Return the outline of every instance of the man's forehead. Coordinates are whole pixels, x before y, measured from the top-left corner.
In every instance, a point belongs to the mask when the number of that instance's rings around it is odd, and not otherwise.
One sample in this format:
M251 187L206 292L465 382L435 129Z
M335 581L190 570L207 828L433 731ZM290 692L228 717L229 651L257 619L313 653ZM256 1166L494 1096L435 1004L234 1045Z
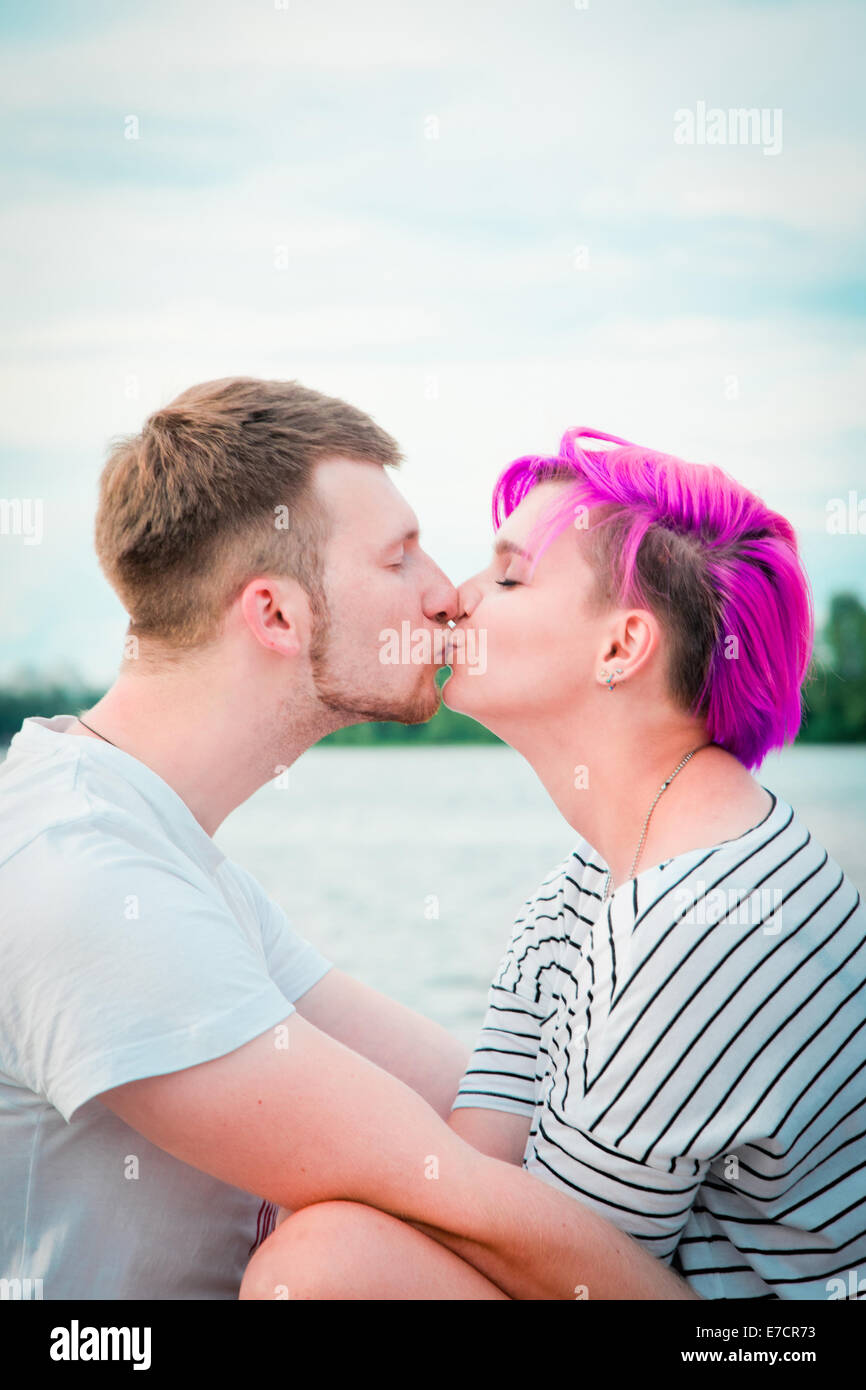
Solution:
M393 483L381 464L338 457L322 460L316 467L313 487L326 508L333 528L344 532L357 532L360 540L364 536L378 544L387 539L408 539L418 534L419 524L414 511Z

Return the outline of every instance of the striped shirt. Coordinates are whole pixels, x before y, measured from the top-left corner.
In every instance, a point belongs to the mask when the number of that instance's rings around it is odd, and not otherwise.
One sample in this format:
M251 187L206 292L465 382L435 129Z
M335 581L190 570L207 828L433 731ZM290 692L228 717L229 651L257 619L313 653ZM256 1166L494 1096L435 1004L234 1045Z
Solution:
M739 838L677 856L626 881L602 904L606 865L584 839L553 872L520 914L490 989L485 1021L453 1106L499 1109L531 1119L522 1166L598 1211L678 1272L705 1299L799 1299L866 1298L866 915L853 884L782 800L771 793L772 808L761 822Z

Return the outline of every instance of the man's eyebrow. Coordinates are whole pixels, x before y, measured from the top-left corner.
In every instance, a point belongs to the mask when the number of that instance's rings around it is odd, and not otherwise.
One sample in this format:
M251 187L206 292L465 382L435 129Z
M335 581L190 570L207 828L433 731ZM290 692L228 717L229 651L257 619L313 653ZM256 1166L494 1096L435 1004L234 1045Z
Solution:
M388 542L382 549L382 554L392 550L395 546L419 539L420 532L419 525L416 523L400 536Z
M515 543L505 538L501 538L496 540L493 547L494 554L515 554L528 561L531 561L532 557L525 551Z

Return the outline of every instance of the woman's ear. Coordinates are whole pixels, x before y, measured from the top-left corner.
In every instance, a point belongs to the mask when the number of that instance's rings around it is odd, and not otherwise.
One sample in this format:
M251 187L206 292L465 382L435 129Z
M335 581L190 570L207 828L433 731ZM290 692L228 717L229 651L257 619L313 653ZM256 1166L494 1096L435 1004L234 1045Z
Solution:
M607 633L598 654L596 678L599 685L610 689L629 680L646 667L658 648L660 635L658 621L648 609L622 610L617 615Z

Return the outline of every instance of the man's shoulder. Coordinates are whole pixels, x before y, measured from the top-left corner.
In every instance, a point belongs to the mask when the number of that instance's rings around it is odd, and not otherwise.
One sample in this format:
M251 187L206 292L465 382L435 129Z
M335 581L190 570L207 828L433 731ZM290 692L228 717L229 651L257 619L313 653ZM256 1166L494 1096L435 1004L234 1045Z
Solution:
M165 902L180 895L214 896L211 877L176 844L158 822L90 796L86 788L67 784L60 779L51 793L51 783L42 783L43 799L34 799L32 788L22 788L0 798L0 922L19 932L22 922L29 920L34 931L102 912L106 900L147 892L150 897Z
M0 874L13 871L17 860L26 859L29 873L35 872L34 866L43 865L47 874L55 866L71 879L116 871L124 859L134 855L141 861L164 862L167 867L184 857L160 827L109 805L91 802L86 795L71 794L44 805L28 805L24 798L5 805L0 796Z
M78 780L75 758L51 757L22 763L9 759L0 766L0 867L47 830L86 819L93 811L86 790Z
M250 871L233 859L226 857L220 862L217 872L218 880L224 884L228 881L236 893L240 894L244 902L263 931L279 934L290 929L285 913L281 907L260 882Z
M0 765L0 876L15 876L25 862L35 889L40 879L61 871L67 881L115 872L133 857L176 867L188 858L183 847L152 805L116 769L103 767L82 755L81 740L70 739L37 756L9 760Z

